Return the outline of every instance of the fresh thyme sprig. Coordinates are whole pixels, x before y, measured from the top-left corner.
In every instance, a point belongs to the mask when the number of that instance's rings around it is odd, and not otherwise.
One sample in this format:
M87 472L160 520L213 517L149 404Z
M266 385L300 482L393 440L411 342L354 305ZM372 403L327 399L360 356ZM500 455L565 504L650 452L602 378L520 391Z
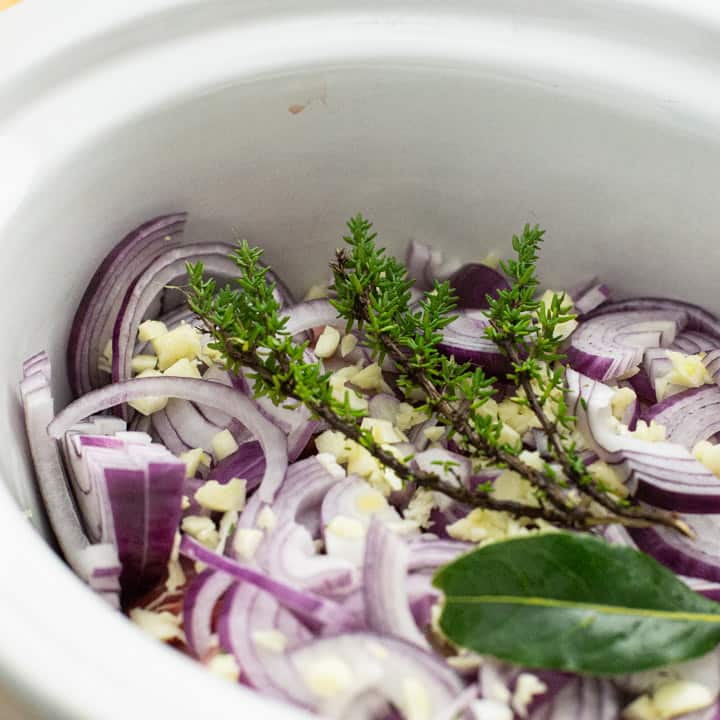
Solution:
M336 400L329 382L330 373L325 373L318 362L308 362L304 356L309 343L296 343L284 330L287 318L281 316L279 304L273 294L274 286L266 281L267 269L260 264L261 249L251 248L244 240L232 255L240 271L237 290L227 286L218 290L215 279L204 279L202 263L188 264L189 291L188 302L214 339L210 347L221 353L229 370L234 373L244 373L254 384L254 394L259 397L266 396L279 405L291 399L304 403L315 416L363 447L385 467L391 470L404 481L439 492L465 505L486 508L532 518L540 518L563 525L564 516L548 508L527 506L519 502L498 500L487 495L477 495L461 483L442 478L435 473L414 469L376 442L369 431L360 426L364 411L351 408L349 391L342 402Z
M242 241L233 256L239 270L236 288L217 288L215 280L203 278L203 264L188 265L190 306L215 340L210 346L221 353L229 370L252 379L256 396L267 396L278 406L291 399L303 403L314 416L366 449L377 461L407 483L437 491L469 507L481 507L579 529L613 523L640 526L657 523L682 529L672 514L633 507L612 496L591 479L572 441L573 421L564 402L564 376L555 328L572 318L557 297L547 309L533 298L538 285L535 270L541 230L526 228L522 236L512 240L519 259L507 263L504 269L514 284L491 302L488 334L513 365L509 377L521 388L515 401L530 408L549 437L550 458L540 470L521 460L522 446L504 439L503 423L485 407L496 392L495 379L466 363L457 363L439 350L443 330L453 319L455 299L448 283L438 283L424 296L417 311L410 310L412 284L403 265L376 246L371 224L359 215L348 222L350 252L339 250L333 263L335 306L349 328L356 327L379 362L389 356L399 372L398 385L407 395L420 390L424 398L421 407L445 425L449 436L464 452L497 467L510 468L529 481L535 490L537 505L494 498L488 486L472 491L460 482L412 467L374 440L372 434L361 425L364 411L353 408L349 390L339 402L320 363L306 360L307 343L296 343L289 335L265 267L260 263L261 251ZM591 504L592 499L605 508L600 514ZM559 475L551 460L563 469Z

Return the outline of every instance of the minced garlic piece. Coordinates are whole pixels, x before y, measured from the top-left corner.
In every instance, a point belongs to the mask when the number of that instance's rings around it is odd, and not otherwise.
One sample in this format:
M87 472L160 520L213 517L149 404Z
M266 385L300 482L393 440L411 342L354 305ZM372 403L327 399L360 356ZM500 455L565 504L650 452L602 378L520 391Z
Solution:
M227 428L214 435L211 441L212 448L216 459L220 461L236 452L239 447L233 435Z
M547 685L543 682L534 674L523 672L518 675L512 700L512 707L519 716L523 718L527 716L527 709L533 699L537 695L543 694L548 690Z
M514 714L512 710L508 705L497 700L483 698L474 702L471 706L473 717L477 720L513 720Z
M563 314L572 314L574 308L572 300L567 293L550 290L546 290L540 298L540 302L549 310L555 297L559 296ZM560 339L564 339L570 336L578 326L577 320L572 319L555 326L554 336Z
M155 370L157 363L157 356L141 354L140 355L134 356L131 361L131 369L133 373L138 374L146 370Z
M306 663L299 669L307 687L315 694L324 698L330 698L338 695L348 688L352 684L353 674L351 669L340 657L329 656L318 658Z
M255 524L257 528L261 530L271 531L277 526L277 517L274 511L269 505L265 505L259 513Z
M163 375L171 377L180 377L200 379L202 377L197 367L197 361L186 358L181 358L164 370Z
M176 531L170 557L168 561L167 568L168 574L165 583L166 590L171 593L176 591L180 587L184 585L187 580L179 559L179 548L181 540L181 534Z
M715 698L708 688L696 682L681 680L677 680L666 683L657 688L652 695L641 695L623 709L622 714L623 720L670 720L704 708L712 704Z
M352 334L346 334L342 339L340 346L340 352L342 357L344 358L352 352L356 348L358 341L357 337Z
M148 416L165 408L168 402L168 397L164 396L147 396L128 401L129 405L142 414ZM163 374L155 370L144 370L136 376L139 378L160 376Z
M622 430L623 434L629 435L637 439L652 442L661 442L666 440L666 430L665 426L651 419L649 426L644 420L638 420L635 431L630 431L626 429Z
M240 674L240 669L233 655L221 652L210 659L207 664L208 669L216 675L232 682L237 682Z
M438 425L434 425L423 429L423 434L428 441L432 442L439 442L443 437L446 431L444 427Z
M184 635L180 627L181 623L181 617L168 612L157 612L146 610L139 608L135 608L131 610L129 615L131 620L147 633L162 641L167 641L175 639L183 639Z
M240 511L245 507L246 493L246 481L239 478L232 478L228 483L222 484L214 480L206 481L195 493L195 500L203 507L219 512Z
M587 469L590 475L595 481L604 486L611 492L621 497L626 497L628 494L628 489L616 471L609 465L602 461L597 461L587 466Z
M424 412L416 409L408 403L403 402L397 407L396 422L396 426L402 431L407 430L419 424L428 420L428 415Z
M252 528L239 528L235 533L233 540L233 548L240 559L249 561L254 555L263 538L263 531Z
M138 328L138 338L140 342L147 342L167 333L168 331L167 326L163 322L156 320L148 320L141 323Z
M392 389L385 383L380 366L376 363L372 363L367 366L355 374L350 381L354 385L359 388L365 390L374 390L386 392L392 392Z
M183 518L181 525L182 531L194 538L203 545L212 549L217 547L219 540L219 535L214 523L211 518L203 516L190 515Z
M329 382L332 392L333 399L339 402L343 403L347 401L352 410L368 411L368 400L354 390L347 388L345 384L360 372L359 368L351 366L333 373L330 377Z
M353 448L353 442L348 440L345 435L336 431L328 430L315 437L315 446L319 453L334 456L337 462L342 463L347 462L350 454Z
M350 539L358 539L363 537L366 533L366 529L360 521L354 518L341 515L337 515L327 524L326 531L343 538Z
M284 653L288 643L288 639L281 631L274 629L266 630L253 630L251 636L253 641L256 646L262 649L278 654Z
M345 478L346 474L343 468L337 463L335 456L329 453L318 453L315 458L328 472L329 474L338 479Z
M526 534L529 532L507 513L489 510L482 508L476 508L467 515L446 528L448 534L455 539L477 543L489 540L497 540L513 536Z
M693 447L692 452L695 458L709 469L720 478L720 445L713 444L707 441L700 441Z
M499 500L506 500L520 502L537 507L538 502L533 492L533 485L514 471L508 470L504 470L493 482L493 497ZM531 462L527 462L521 453L521 457L527 464L536 469L543 470L544 464L538 468L535 464L531 464L534 460L534 456L540 457L537 453L526 453L532 458Z
M514 429L519 435L524 435L529 429L542 427L540 422L531 409L508 398L495 405L497 417L507 425Z
M636 401L637 397L635 392L631 388L625 387L621 387L616 390L611 399L611 408L613 416L619 420L622 420L628 408L632 404Z
M323 359L332 357L335 353L340 343L340 334L338 330L328 324L319 337L315 346L315 355L319 358Z
M152 343L158 358L158 366L159 370L165 370L182 358L192 360L201 354L202 349L200 339L200 333L194 328L187 324L182 324L174 329L152 339Z
M688 355L679 352L668 350L666 354L672 364L672 371L657 379L655 385L659 401L684 388L694 388L714 382L703 362L704 354Z
M206 454L202 448L195 448L179 454L179 459L186 463L186 477L190 478L195 476L201 463L206 466L209 466L211 462L210 456Z
M403 517L407 520L414 521L419 527L426 528L430 525L430 517L433 509L437 504L435 496L433 492L423 488L416 490L409 502L407 507L403 512Z
M408 720L431 720L431 708L430 699L426 687L419 679L412 677L404 677L401 682L403 698L403 716Z
M396 428L390 421L376 418L364 417L360 428L370 430L372 436L375 441L381 444L386 443L392 443L407 442L407 436Z

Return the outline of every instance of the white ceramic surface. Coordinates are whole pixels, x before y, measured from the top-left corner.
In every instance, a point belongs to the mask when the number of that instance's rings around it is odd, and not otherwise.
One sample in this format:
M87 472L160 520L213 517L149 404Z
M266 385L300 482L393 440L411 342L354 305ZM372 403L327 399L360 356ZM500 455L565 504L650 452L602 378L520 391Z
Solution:
M198 239L228 238L232 227L267 249L268 258L296 290L323 277L322 259L338 242L346 216L360 209L372 218L386 243L399 249L410 237L441 244L468 259L502 247L524 222L540 222L548 231L543 268L552 285L595 272L621 293L660 293L690 298L720 311L717 293L720 151L720 8L711 0L605 0L482 0L339 2L316 0L28 0L0 15L0 298L4 337L0 349L0 557L0 683L12 684L42 715L55 718L204 717L292 718L300 715L197 671L191 663L147 639L95 599L56 558L22 513L28 509L39 526L15 389L22 358L44 347L50 351L57 374L57 397L65 400L63 349L73 308L98 260L125 231L156 213L188 208L192 215L187 234Z

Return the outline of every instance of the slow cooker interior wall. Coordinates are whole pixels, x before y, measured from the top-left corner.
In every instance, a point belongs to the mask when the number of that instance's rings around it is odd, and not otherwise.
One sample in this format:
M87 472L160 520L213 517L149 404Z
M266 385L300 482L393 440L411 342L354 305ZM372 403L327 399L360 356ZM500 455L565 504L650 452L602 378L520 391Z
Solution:
M154 214L179 209L191 211L187 234L194 239L229 238L233 231L267 248L267 258L296 292L325 278L325 257L339 244L346 217L360 210L375 220L382 242L399 251L411 236L437 245L466 259L479 259L490 249L505 251L509 237L527 222L540 223L548 232L542 267L548 284L559 285L595 273L623 294L658 293L686 297L716 309L714 260L720 207L715 201L719 148L641 114L629 115L596 102L571 97L558 87L446 68L389 67L381 70L358 67L300 73L218 88L158 109L89 142L50 178L37 183L26 203L19 209L4 248L0 301L6 309L0 358L7 380L0 390L3 437L23 438L16 384L23 357L47 347L54 363L58 405L68 400L64 379L64 346L72 314L90 275L108 248L130 228ZM32 483L23 443L8 442L0 458L0 472L23 507Z

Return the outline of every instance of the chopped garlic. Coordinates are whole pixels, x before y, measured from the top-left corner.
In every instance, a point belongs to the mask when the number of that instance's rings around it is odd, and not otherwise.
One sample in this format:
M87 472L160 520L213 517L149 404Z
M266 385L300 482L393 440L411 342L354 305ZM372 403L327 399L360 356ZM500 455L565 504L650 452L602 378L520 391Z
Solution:
M315 355L319 358L323 359L332 357L335 353L340 343L340 334L337 329L329 325L327 325L319 337L315 346Z
M428 420L428 416L425 412L418 410L408 403L403 402L398 406L396 418L396 426L402 431L407 430L419 424Z
M425 686L419 679L412 677L405 677L401 681L404 704L404 711L403 716L408 720L431 720L431 706L429 696Z
M254 630L251 635L253 641L256 646L262 649L278 654L284 653L287 647L287 637L280 631L273 628L268 630Z
M700 387L704 384L710 384L714 382L703 362L704 354L688 355L675 351L667 350L667 356L672 364L672 371L657 379L656 384L658 399L662 400L668 395L672 394L673 386L677 387L676 392L684 388Z
M351 367L336 372L331 375L329 382L332 391L332 395L335 400L342 403L347 402L352 410L368 411L368 400L355 391L344 387L347 380L357 374L359 368ZM351 371L349 373L344 371Z
M240 528L236 530L233 542L233 548L240 559L247 561L251 560L255 553L263 538L263 531L251 528Z
M233 655L226 653L220 653L211 658L207 665L208 669L216 675L233 682L237 682L240 675L240 669Z
M147 396L128 401L128 404L142 414L148 416L165 408L168 402L168 397L162 396ZM139 378L161 376L162 374L156 370L144 370L136 376Z
M217 546L219 541L219 535L214 523L210 517L191 515L183 518L181 525L181 529L187 534L194 538L200 543L214 550Z
M695 458L709 469L720 478L720 445L714 444L707 441L700 441L693 447L692 452Z
M138 374L146 370L152 370L156 368L157 362L157 357L153 355L139 354L141 355L134 356L131 361L131 368L133 373Z
M182 324L174 329L152 339L152 343L158 358L158 366L160 370L165 370L182 358L192 360L201 354L202 350L200 339L200 333L194 328L187 324Z
M139 608L135 608L130 611L129 618L143 630L154 637L162 641L167 641L175 639L184 639L184 635L180 627L181 621L180 617L169 612L155 612Z
M140 342L147 342L167 333L168 331L167 326L163 322L155 320L147 320L140 324L138 328L138 338Z
M374 488L369 487L365 490L356 496L355 501L356 508L360 513L367 514L377 513L388 508L388 503L384 496Z
M363 537L366 533L366 529L360 521L354 518L341 515L336 515L327 525L326 531L343 538L350 539L358 539Z
M181 510L188 510L191 505L191 503L187 495L183 495L181 499Z
M342 659L332 656L319 658L305 664L299 669L308 688L317 695L324 698L330 698L340 694L351 685L353 677L351 669Z
M327 470L330 475L338 479L346 478L346 474L343 468L337 463L335 456L329 453L318 453L315 457L318 462Z
M635 431L629 431L625 426L621 426L621 433L631 436L637 439L652 442L661 442L666 440L666 429L664 425L658 423L652 419L649 425L643 420L638 420Z
M509 398L496 405L496 413L498 418L504 423L512 428L521 436L533 428L537 428L541 427L540 422L530 408L513 401ZM489 412L492 406L486 402Z
M380 444L387 443L393 444L394 443L407 442L407 437L393 425L390 421L376 418L365 417L362 421L361 426L362 429L370 430L372 436L375 441Z
M258 515L255 526L261 530L271 531L276 527L277 521L277 516L269 505L265 505Z
M514 471L509 470L505 470L497 477L493 483L493 497L499 500L507 500L520 502L537 507L538 501L533 492L533 487L531 483ZM520 456L527 464L536 469L543 469L544 465L542 460L537 453L523 452ZM540 461L540 467L538 468L535 459L535 455Z
M388 387L383 378L380 366L376 363L372 363L352 376L350 382L357 387L364 390L375 390L387 392L392 392L391 388Z
M179 560L179 548L181 540L181 534L177 531L175 534L173 545L167 567L168 574L165 583L166 590L171 593L176 591L180 587L184 585L186 581L186 577Z
M651 696L643 695L637 698L624 709L622 713L623 720L670 720L709 706L716 699L707 687L699 683L685 680L675 680L662 685L656 689Z
M351 474L356 474L368 478L372 473L377 471L379 467L375 458L364 448L355 442L348 457L347 471Z
M627 387L621 387L615 391L611 399L611 407L613 416L619 420L622 420L627 410L637 399L636 393L631 389Z
M423 429L423 434L428 441L432 442L439 442L443 437L445 433L445 427L434 425Z
M513 720L514 714L512 710L508 705L497 700L484 698L473 702L471 707L474 717L478 720Z
M206 481L195 493L195 500L202 506L211 510L222 512L239 511L245 507L246 493L246 481L239 478L232 478L228 483L222 484L214 480Z
M233 435L228 429L224 429L212 437L211 442L212 448L216 459L220 461L236 452L239 447Z
M615 469L603 461L597 461L586 467L591 477L598 483L604 486L611 492L621 497L626 497L629 493L628 489Z
M536 531L530 531L518 520L506 513L480 508L476 508L465 517L448 526L447 533L453 538L476 543L499 540L505 538L526 535ZM544 529L546 525L535 519L534 524L538 525Z
M511 426L503 423L499 436L499 442L515 446L519 445L521 441L521 438L518 432Z
M547 690L547 685L543 682L534 674L522 672L518 675L512 700L512 706L516 713L522 717L527 717L527 708L536 695L544 694Z
M336 431L328 430L315 437L315 444L316 448L320 454L327 454L333 456L339 464L347 461L354 445L341 433Z
M179 459L186 463L186 477L190 478L195 476L198 470L200 464L208 466L210 465L211 461L210 457L204 452L202 448L195 448L179 454Z
M340 348L341 356L344 358L352 352L356 348L358 341L356 336L352 334L346 334L342 339L340 344Z
M192 361L187 358L180 358L163 372L164 376L176 377L195 378L199 379L202 377L197 367L197 361L192 360Z
M422 488L416 490L403 513L403 517L407 520L414 521L419 527L426 528L430 525L430 516L433 509L437 504L435 495L432 491Z

